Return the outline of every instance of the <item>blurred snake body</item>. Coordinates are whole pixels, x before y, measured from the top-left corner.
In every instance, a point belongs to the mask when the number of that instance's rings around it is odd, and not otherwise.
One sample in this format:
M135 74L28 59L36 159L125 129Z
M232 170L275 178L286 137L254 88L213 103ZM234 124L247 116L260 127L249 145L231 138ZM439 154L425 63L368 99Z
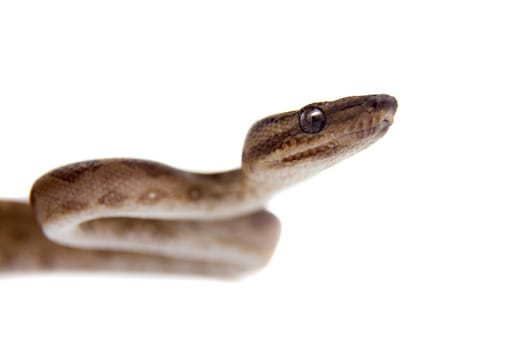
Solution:
M258 269L266 265L272 255L280 233L280 220L263 208L275 193L307 178L367 147L385 134L392 122L397 106L396 99L387 95L368 95L310 104L299 110L274 115L256 122L247 134L242 155L242 168L220 173L205 174L182 171L156 162L132 159L111 159L87 161L68 165L47 173L35 182L31 191L30 204L0 201L0 271L64 270L110 270L176 272L216 275L237 275Z

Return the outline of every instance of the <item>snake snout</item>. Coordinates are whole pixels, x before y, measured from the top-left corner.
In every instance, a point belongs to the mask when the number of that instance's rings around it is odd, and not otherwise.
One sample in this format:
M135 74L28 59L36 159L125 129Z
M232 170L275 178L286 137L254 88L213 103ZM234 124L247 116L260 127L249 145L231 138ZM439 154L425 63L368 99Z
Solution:
M389 124L393 123L394 116L396 112L398 106L397 101L394 97L387 95L375 95L371 97L372 99L372 103L375 108L377 112L381 113L383 116L383 121Z

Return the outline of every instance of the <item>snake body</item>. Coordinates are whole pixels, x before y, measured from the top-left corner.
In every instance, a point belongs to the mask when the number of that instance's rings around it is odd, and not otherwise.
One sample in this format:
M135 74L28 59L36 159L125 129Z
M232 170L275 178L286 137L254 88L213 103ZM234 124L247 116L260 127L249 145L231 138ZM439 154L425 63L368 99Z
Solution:
M368 95L342 98L334 101L309 104L301 109L270 116L256 122L247 134L242 155L242 168L220 173L205 174L186 172L153 161L130 159L111 159L87 161L68 165L47 173L34 183L30 196L30 207L27 203L0 202L0 269L9 271L51 269L89 269L158 271L234 275L258 269L266 265L272 255L280 233L280 220L263 208L275 193L307 178L365 148L383 136L391 125L397 106L396 99L387 95Z

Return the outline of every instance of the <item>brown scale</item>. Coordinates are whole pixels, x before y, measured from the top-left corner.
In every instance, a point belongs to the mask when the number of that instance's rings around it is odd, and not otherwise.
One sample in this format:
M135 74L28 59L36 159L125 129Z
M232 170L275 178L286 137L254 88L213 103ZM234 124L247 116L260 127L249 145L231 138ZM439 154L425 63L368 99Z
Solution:
M116 159L96 160L68 165L50 172L36 181L29 196L32 208L26 203L0 201L0 271L62 270L106 270L172 272L209 275L218 277L238 275L261 268L267 264L277 243L280 231L279 219L264 209L267 200L281 189L311 176L373 143L385 134L392 122L397 106L395 99L385 94L342 98L335 101L310 104L299 110L277 114L256 122L247 134L242 154L242 168L221 173L205 174L190 173L151 161L132 159ZM62 246L46 239L41 226L51 238L66 244L78 244L72 238L80 238L97 249L86 250ZM137 252L117 251L124 241L124 247L133 247ZM195 251L180 251L178 243ZM183 220L163 220L174 215ZM122 217L135 212L138 217Z

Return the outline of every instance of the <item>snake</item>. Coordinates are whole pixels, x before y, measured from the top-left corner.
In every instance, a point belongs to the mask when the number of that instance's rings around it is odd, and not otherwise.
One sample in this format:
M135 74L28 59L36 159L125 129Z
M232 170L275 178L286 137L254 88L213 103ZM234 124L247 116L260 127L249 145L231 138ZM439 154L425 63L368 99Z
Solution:
M79 271L86 270L177 273L226 277L239 276L261 269L270 261L280 237L281 225L279 219L266 209L268 202L279 192L311 177L371 145L388 132L397 109L397 100L388 94L347 97L331 101L311 103L300 109L268 116L254 123L246 135L240 168L217 173L198 173L180 170L154 161L135 159L104 159L79 162L55 169L37 179L33 185L27 202L0 200L0 271L6 273L44 271Z

